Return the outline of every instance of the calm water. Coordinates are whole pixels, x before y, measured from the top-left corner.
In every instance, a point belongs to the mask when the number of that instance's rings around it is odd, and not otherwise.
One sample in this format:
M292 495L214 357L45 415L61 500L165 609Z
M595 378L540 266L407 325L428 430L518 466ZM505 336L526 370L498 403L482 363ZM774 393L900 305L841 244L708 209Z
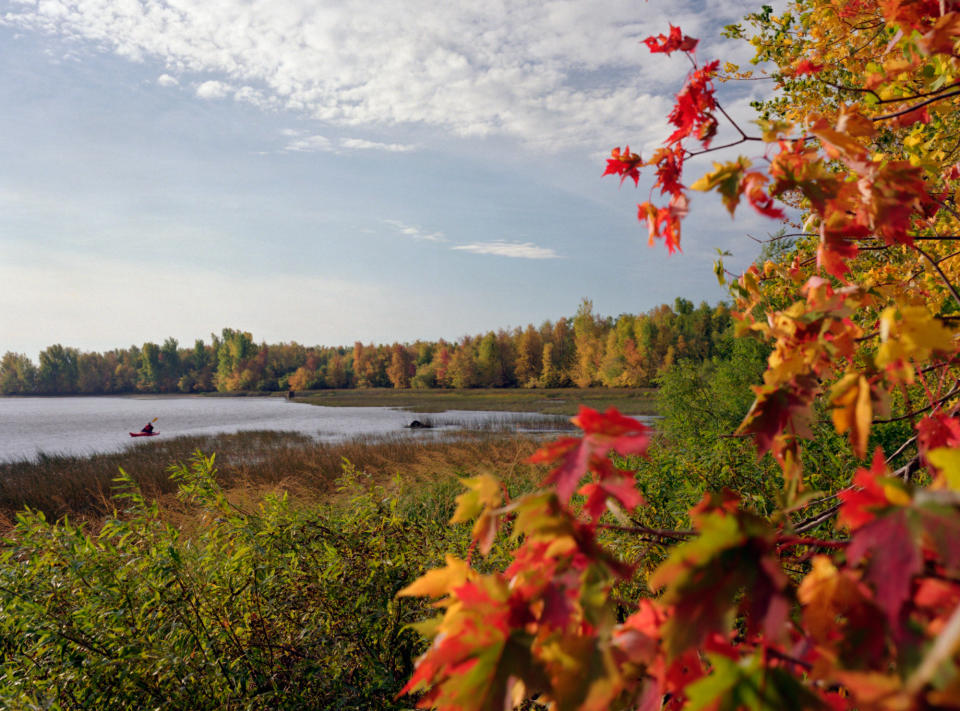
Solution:
M405 434L422 437L426 433L403 428L414 419L427 417L441 425L445 419L482 426L484 422L502 420L506 413L462 411L452 411L439 415L419 415L382 407L322 407L287 401L281 398L251 397L228 398L135 396L130 397L10 398L0 398L0 462L35 458L38 453L78 455L116 451L151 439L129 437L129 432L138 431L147 421L158 418L154 425L161 437L230 433L247 430L270 430L299 432L325 440L337 440L359 435ZM524 413L510 413L511 417L524 417Z

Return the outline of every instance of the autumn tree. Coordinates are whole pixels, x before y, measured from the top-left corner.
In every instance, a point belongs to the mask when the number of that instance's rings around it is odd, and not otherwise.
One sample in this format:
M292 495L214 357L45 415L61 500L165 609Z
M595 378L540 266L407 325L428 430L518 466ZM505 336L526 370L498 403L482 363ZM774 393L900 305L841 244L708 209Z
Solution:
M391 358L389 367L387 369L387 375L392 385L396 389L405 389L410 387L410 379L414 371L414 363L406 347L396 342L391 348Z
M432 641L406 687L422 708L463 711L512 708L535 701L555 709L826 709L892 711L960 708L960 379L956 323L960 308L960 153L960 4L954 0L797 0L779 17L769 6L748 17L758 58L773 68L765 76L697 55L698 41L676 27L643 41L653 54L685 56L691 68L668 117L671 133L647 160L627 147L614 149L605 172L637 184L642 170L653 172L654 188L637 210L651 241L678 253L691 190L714 192L731 215L745 207L771 219L774 228L787 219L797 243L778 256L734 276L719 261L715 273L732 286L737 339L758 339L770 353L748 413L733 437L745 438L779 470L779 491L760 507L755 491L710 491L688 512L686 528L657 528L642 523L649 507L626 463L651 447L645 426L612 410L603 415L583 407L574 421L584 433L548 444L530 459L549 468L542 489L512 500L489 474L467 479L452 522L472 522L473 547L465 561L453 556L399 593L435 598L439 614L420 628ZM770 87L755 134L726 111L717 88L724 81L766 80ZM832 453L841 467L828 479L811 466L809 454L843 435L848 451ZM703 155L738 146L752 154L718 163L692 181L687 174ZM512 547L510 563L503 572L473 564L499 540ZM645 324L643 349L661 349L666 312ZM610 596L616 584L644 592L630 603ZM691 347L692 332L667 347L678 353ZM733 38L750 34L740 25L726 29ZM678 317L694 315L683 303Z
M452 355L449 365L447 376L451 386L455 388L467 388L476 387L478 383L478 369L473 342L465 336L458 344Z
M515 376L518 384L525 387L530 387L537 384L543 365L542 361L543 343L540 333L531 324L517 336Z

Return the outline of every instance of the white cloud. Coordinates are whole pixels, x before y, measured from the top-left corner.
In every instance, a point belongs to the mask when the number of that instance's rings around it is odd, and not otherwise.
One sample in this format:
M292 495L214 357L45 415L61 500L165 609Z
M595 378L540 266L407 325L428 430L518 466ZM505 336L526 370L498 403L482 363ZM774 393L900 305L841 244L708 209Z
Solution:
M416 150L416 146L411 144L390 144L355 138L340 138L336 144L324 136L320 135L304 136L299 132L286 129L280 132L285 137L295 139L287 143L284 150L298 152L323 152L342 153L363 150L374 150L388 152L408 152Z
M257 0L238 2L127 0L121 3L85 0L47 0L43 2L19 2L2 16L4 24L55 34L134 59L152 57L164 62L181 77L186 73L220 76L220 80L201 83L196 92L201 98L221 98L236 86L257 85L262 96L241 89L237 98L296 110L334 125L384 127L402 123L438 128L460 135L509 135L546 149L601 145L628 140L638 145L656 136L670 107L663 91L673 90L687 70L684 57L651 57L638 41L650 34L665 31L669 22L681 25L688 34L715 33L719 25L736 20L754 5L746 0L701 2L692 0L637 5L636 0L493 0L468 3L439 3L429 0L378 3L373 13L367 0Z
M248 103L258 107L264 108L274 103L260 91L248 86L243 86L235 92L233 97L236 101Z
M396 220L384 220L385 223L390 225L402 234L419 241L442 242L448 241L442 232L424 232L421 228L407 225L400 221Z
M453 246L451 249L469 252L477 254L492 255L514 258L533 259L552 259L560 257L553 249L541 247L531 243L512 243L500 241Z
M409 144L389 144L354 138L346 138L341 140L340 144L342 148L352 150L374 150L390 152L409 152L415 150L416 146Z
M168 74L164 73L159 76L156 81L158 85L165 87L171 87L179 85L179 81L174 77Z
M196 94L199 98L206 99L219 99L224 97L233 90L229 84L215 80L210 80L199 84L196 88Z
M329 139L321 135L310 135L290 141L283 150L295 152L328 152L332 150L332 145Z

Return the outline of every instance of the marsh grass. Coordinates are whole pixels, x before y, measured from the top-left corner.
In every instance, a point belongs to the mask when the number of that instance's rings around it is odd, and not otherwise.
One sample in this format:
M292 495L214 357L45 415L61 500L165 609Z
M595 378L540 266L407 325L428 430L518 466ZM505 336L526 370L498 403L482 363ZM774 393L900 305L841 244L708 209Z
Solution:
M422 415L415 418L423 429L453 429L465 431L496 433L551 433L572 431L577 429L568 416L559 415L532 414L528 416L507 415L486 417L481 421L444 414Z
M541 441L538 437L489 433L460 433L454 438L400 436L392 438L362 437L335 443L322 443L302 434L265 431L153 440L121 452L82 457L43 455L32 461L0 464L0 527L8 528L17 512L27 507L43 512L48 518L68 517L94 521L122 506L115 498L114 479L122 468L141 488L147 498L157 498L172 517L190 517L175 497L176 486L169 476L171 465L188 461L197 452L216 453L217 481L227 490L230 500L240 508L255 507L265 494L283 490L303 504L335 500L342 495L335 485L348 461L373 485L381 485L413 504L422 497L430 506L438 505L432 498L409 495L418 490L459 489L456 478L492 471L508 478L528 479L532 471L524 462ZM442 508L450 506L451 497L443 496Z
M626 415L656 415L656 388L598 388L580 389L574 388L540 389L505 388L498 389L396 390L385 388L365 389L325 390L298 392L295 401L327 406L381 406L398 408L418 413L438 413L453 410L513 411L572 416L576 414L581 404L602 411L614 406Z

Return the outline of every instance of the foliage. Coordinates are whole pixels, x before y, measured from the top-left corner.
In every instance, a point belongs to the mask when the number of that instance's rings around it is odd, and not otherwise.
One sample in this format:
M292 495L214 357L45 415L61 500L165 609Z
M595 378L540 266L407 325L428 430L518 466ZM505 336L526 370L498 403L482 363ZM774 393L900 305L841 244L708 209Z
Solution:
M552 467L539 492L504 501L492 479L470 482L454 521L476 518L473 537L480 552L495 544L498 528L509 528L515 547L509 567L487 573L453 556L399 593L436 598L440 614L419 628L432 641L406 686L422 708L463 711L512 708L532 698L554 709L857 709L861 710L960 709L960 380L955 315L960 309L959 237L960 5L953 0L795 0L781 17L768 6L750 16L758 60L772 63L772 96L760 103L759 135L750 135L725 112L716 90L721 81L762 78L729 63L697 60L697 40L676 29L644 41L653 53L683 53L692 68L668 118L673 132L648 161L626 148L613 150L605 172L637 183L647 166L667 204L641 203L637 217L671 252L679 250L690 189L716 192L731 215L745 205L772 219L796 218L796 243L731 280L737 339L759 338L769 355L737 433L720 433L745 402L727 391L742 384L741 372L713 362L714 381L689 366L664 377L665 398L676 405L701 403L699 396L729 398L688 413L668 410L666 429L678 449L652 448L644 427L612 410L603 415L584 408L575 420L585 435L547 445L531 459ZM757 147L762 156L722 162L687 187L683 172L699 155L740 145ZM637 455L651 456L662 477L677 476L681 492L668 492L642 465L636 478L627 464ZM681 513L677 503L708 488L698 504ZM726 30L734 38L749 34L738 24Z
M381 489L367 487L362 474L348 466L340 485L349 498L343 505L299 511L283 497L270 498L255 512L243 512L230 505L215 480L214 458L197 454L189 465L172 470L183 500L201 509L199 530L188 536L165 521L125 473L117 479L128 508L106 519L97 531L65 520L51 524L39 512L23 512L0 550L0 708L109 709L156 708L225 709L385 709L405 707L393 700L423 646L405 625L423 615L423 605L393 595L426 566L441 559L440 550L466 546L465 535L444 530L435 517L398 504Z
M603 318L595 314L586 299L574 318L513 329L463 337L458 343L418 341L412 344L356 344L352 347L305 347L295 343L256 344L249 332L226 328L208 344L198 339L192 348L180 348L176 339L102 353L82 352L56 344L41 352L39 369L24 355L8 352L0 360L0 395L84 393L252 391L307 390L380 387L385 388L561 387L575 383L581 387L650 387L659 373L679 358L700 359L712 356L714 337L729 325L729 313L725 304L712 308L703 302L695 310L690 302L680 299L673 310L665 304L645 314Z

